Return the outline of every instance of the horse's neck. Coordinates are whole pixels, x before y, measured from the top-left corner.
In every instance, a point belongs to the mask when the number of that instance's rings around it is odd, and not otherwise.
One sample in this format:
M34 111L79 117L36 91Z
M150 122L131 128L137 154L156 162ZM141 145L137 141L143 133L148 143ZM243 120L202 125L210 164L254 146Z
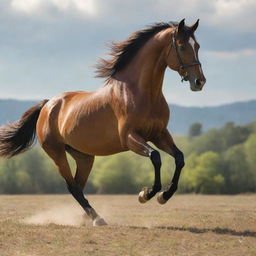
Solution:
M162 97L162 86L163 82L164 74L166 67L165 58L163 49L159 49L154 45L146 44L138 53L136 57L120 72L115 75L116 79L120 81L124 81L131 90L137 94L137 97L142 97L144 102L147 101L152 103L156 101Z

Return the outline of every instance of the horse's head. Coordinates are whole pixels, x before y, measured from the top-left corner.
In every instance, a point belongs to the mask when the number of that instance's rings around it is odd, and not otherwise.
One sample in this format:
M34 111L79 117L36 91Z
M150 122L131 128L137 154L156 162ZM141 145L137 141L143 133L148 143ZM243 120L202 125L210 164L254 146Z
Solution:
M182 80L189 81L190 85L192 91L201 91L206 81L202 69L201 64L198 57L198 51L200 46L196 40L194 33L198 26L199 20L193 25L189 27L185 25L184 18L179 24L172 34L171 44L170 44L167 56L167 65L172 69L178 72L182 78Z

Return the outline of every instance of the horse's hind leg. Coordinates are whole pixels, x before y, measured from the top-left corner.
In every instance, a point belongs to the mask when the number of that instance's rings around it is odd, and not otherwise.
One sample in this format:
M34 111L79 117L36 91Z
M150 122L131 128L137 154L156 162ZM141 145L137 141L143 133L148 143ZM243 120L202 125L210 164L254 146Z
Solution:
M92 208L87 199L85 199L81 186L85 184L86 180L86 179L83 180L84 184L81 183L82 179L74 179L72 175L70 167L68 163L65 150L65 146L63 144L45 145L44 143L43 147L46 152L54 161L61 175L65 180L67 184L68 189L73 196L75 198L85 211L88 216L93 220L93 224L96 225L101 225L105 224L93 208ZM76 182L78 181L76 180L80 180L80 184ZM88 165L92 167L92 163ZM79 177L79 175L76 176ZM80 165L79 168L80 170Z
M76 162L77 167L76 169L75 178L74 178L76 183L82 192L84 188L92 168L95 156L85 154L78 151L67 145L66 144L65 148L68 153L73 157ZM106 223L102 217L101 219L98 215L95 220L94 218L93 225L95 226L106 225Z
M84 188L90 173L94 162L94 156L85 154L78 151L67 145L65 145L65 149L74 159L76 163L77 168L76 169L75 178L74 178L77 184L82 191Z

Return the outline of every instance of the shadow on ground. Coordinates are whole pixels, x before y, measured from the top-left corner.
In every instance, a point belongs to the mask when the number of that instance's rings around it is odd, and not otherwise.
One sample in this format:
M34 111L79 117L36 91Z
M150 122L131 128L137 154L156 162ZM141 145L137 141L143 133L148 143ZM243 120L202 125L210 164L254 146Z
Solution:
M192 227L184 227L166 226L156 226L151 228L145 227L133 226L129 226L129 228L136 229L158 229L163 230L182 231L186 231L199 234L201 233L205 233L212 232L217 234L226 235L238 236L251 237L256 237L256 231L244 230L246 231L236 231L231 229L223 228L219 228L219 227L212 229L207 229L201 228L203 229Z

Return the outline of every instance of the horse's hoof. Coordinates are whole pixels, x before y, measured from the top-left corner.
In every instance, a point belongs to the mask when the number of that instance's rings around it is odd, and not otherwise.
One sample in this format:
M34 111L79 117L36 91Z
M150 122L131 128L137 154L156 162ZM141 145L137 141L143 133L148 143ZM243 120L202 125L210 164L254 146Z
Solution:
M107 225L107 224L104 219L98 216L93 220L93 226L103 226Z
M147 191L143 190L139 193L139 195L138 199L141 204L142 202L142 204L147 202L148 201L146 197L146 192Z
M163 193L165 192L160 192L158 196L157 195L157 199L158 203L163 204L164 204L168 201L163 198Z

